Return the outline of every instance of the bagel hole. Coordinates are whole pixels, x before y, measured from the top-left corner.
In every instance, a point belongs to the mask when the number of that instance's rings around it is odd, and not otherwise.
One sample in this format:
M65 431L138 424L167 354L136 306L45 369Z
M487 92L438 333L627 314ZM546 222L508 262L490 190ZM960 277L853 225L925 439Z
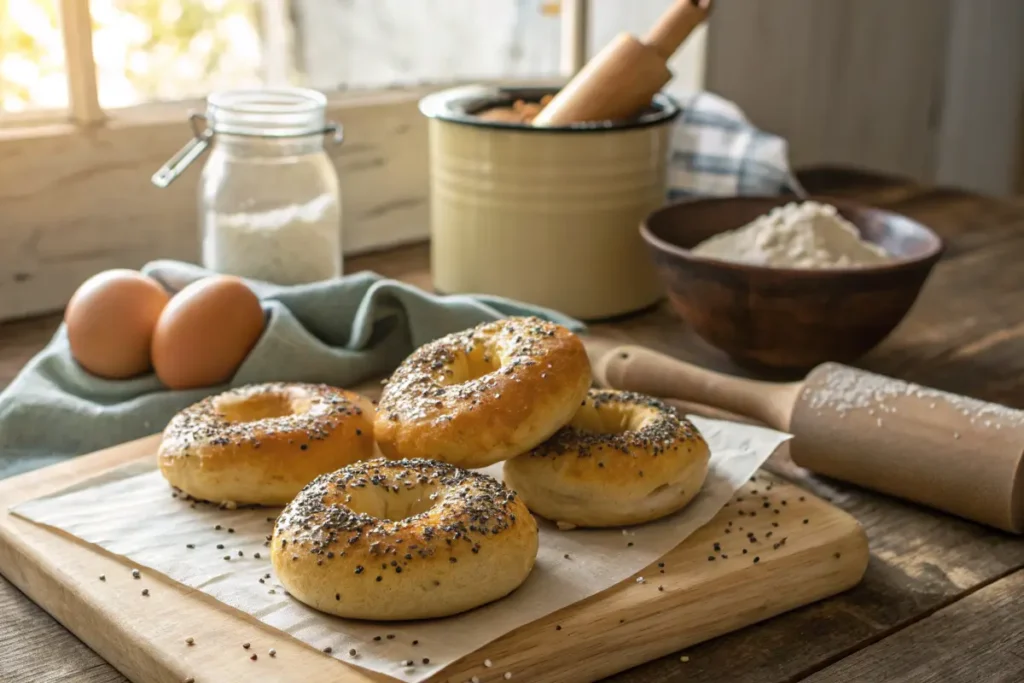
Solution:
M383 520L400 521L423 513L435 506L438 487L428 485L417 485L407 489L401 481L391 482L399 486L399 490L371 487L350 491L352 497L348 504L349 509Z
M251 422L259 420L277 418L292 415L299 411L290 398L284 395L267 393L239 399L226 398L218 401L216 405L217 410L228 422Z
M580 431L599 434L617 434L640 429L644 418L635 411L627 409L627 407L615 404L604 404L599 408L588 400L577 412L570 422L570 426Z
M457 351L453 362L449 367L450 373L445 373L442 383L447 385L458 384L478 379L498 370L502 367L498 354L484 344L475 344L469 351L461 350Z

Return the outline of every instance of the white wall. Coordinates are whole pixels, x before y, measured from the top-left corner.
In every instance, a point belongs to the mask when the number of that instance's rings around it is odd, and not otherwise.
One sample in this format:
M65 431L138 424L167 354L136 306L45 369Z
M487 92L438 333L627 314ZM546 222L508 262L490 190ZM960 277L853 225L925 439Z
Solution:
M556 3L551 0L293 0L298 48L298 67L309 75L309 86L328 89L342 84L354 88L425 83L444 83L460 80L505 78L518 79L559 77L560 73L560 22ZM667 0L591 0L589 13L590 55L602 47L619 31L645 32L664 8ZM699 87L703 73L703 33L698 32L673 60L672 67L677 76L671 87L674 92Z

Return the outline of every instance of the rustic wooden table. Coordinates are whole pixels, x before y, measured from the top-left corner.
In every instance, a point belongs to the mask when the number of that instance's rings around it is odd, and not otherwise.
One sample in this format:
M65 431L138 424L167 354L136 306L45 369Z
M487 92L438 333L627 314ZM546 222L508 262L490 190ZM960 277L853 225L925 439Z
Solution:
M673 655L617 675L610 680L626 683L684 680L772 683L786 681L1024 681L1024 540L980 526L803 472L779 459L768 466L853 514L866 528L873 554L864 582L849 592L689 649L685 663ZM849 196L912 215L936 229L948 242L948 250L910 316L886 342L859 363L867 369L936 387L1024 408L1024 201L996 200L954 190L922 188L904 182L854 172L819 169L800 176L811 192ZM61 681L112 682L126 679L0 577L0 681L46 683ZM604 328L606 333L721 370L743 374L719 354L696 339L665 305L657 310ZM55 316L0 326L0 386L5 385L24 363L47 341L60 320ZM426 246L417 246L352 260L349 269L369 269L422 286L430 286Z

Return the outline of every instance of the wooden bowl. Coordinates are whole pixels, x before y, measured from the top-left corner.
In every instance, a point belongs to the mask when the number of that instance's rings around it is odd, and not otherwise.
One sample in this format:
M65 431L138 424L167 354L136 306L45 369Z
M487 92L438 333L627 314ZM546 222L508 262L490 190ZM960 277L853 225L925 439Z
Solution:
M786 269L727 262L694 255L690 249L711 236L740 226L794 199L783 197L739 197L691 200L669 205L652 213L640 228L674 307L704 340L728 354L742 366L790 371L807 370L825 361L850 362L879 344L906 316L943 249L942 240L927 227L906 217L891 212L823 197L811 198L832 205L859 230L863 238L879 245L897 259L884 265L836 269Z

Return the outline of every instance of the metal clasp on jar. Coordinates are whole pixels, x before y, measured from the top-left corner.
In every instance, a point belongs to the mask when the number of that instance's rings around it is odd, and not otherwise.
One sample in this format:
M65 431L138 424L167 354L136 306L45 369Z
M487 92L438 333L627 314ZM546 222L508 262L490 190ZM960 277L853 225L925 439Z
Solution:
M208 147L215 134L214 129L207 125L207 118L203 113L191 112L189 118L189 122L194 136L151 177L151 182L159 188L166 188L178 177L197 159L201 156ZM250 137L273 138L290 138L305 137L313 135L328 135L332 137L335 144L340 144L344 138L342 125L334 123L330 123L320 130L292 134L250 135ZM248 135L234 132L231 135ZM200 121L204 124L201 128Z

